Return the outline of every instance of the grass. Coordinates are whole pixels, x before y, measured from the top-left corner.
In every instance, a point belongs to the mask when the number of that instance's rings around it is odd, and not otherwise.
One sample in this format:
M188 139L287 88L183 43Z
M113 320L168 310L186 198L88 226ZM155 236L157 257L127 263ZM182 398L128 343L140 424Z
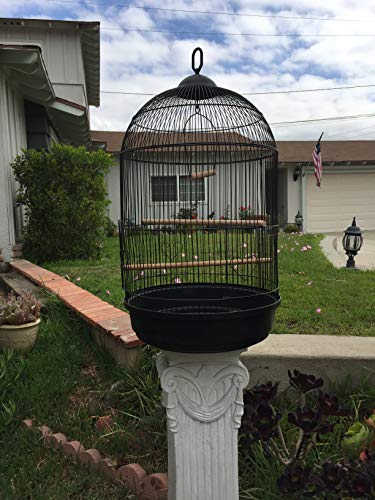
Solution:
M160 388L153 360L154 350L145 345L140 370L132 373L118 366L93 343L86 327L56 299L50 296L46 303L36 345L27 356L16 355L2 357L5 368L0 379L0 397L8 409L0 409L0 449L7 451L0 454L0 497L8 500L27 498L38 500L73 497L80 499L133 498L117 485L111 485L85 472L70 460L43 446L38 434L20 429L19 422L25 418L33 418L37 424L45 424L55 431L63 432L70 439L78 439L87 447L95 447L118 464L138 462L150 473L167 471L166 423L160 399ZM347 335L374 335L373 313L374 305L374 272L356 272L335 269L323 256L319 247L319 236L282 235L280 239L280 285L283 302L278 310L274 333L325 333ZM106 241L102 259L90 261L68 261L49 263L46 267L62 275L68 275L72 281L118 307L122 307L123 293L121 289L117 238L110 238ZM240 448L240 486L242 499L271 500L281 498L275 482L281 471L277 463L265 455L261 447L255 444L251 449ZM353 394L349 387L337 387L336 391L352 409L352 416L337 425L333 437L320 443L311 453L309 461L321 463L327 458L340 459L340 441L349 424L360 415L368 413L374 406L375 388L365 385ZM112 431L100 433L95 429L96 417L110 415L114 422ZM312 249L301 253L300 247L310 245ZM316 308L323 311L317 315Z
M149 472L166 470L166 426L160 402L160 390L152 360L152 350L145 348L143 364L139 372L131 373L114 365L106 355L95 348L85 328L53 298L48 303L35 348L24 359L23 370L5 396L14 402L16 410L12 420L0 432L0 447L7 452L0 455L0 481L2 498L11 499L25 498L36 499L65 498L73 496L79 499L118 498L133 498L117 486L109 484L83 471L70 460L53 451L45 449L37 434L20 429L19 422L26 417L32 417L40 424L47 424L54 430L62 431L70 438L78 439L88 447L97 447L102 454L116 460L118 464L139 461ZM275 482L282 468L266 455L258 444L250 449L240 448L240 482L242 499L269 500L280 498ZM340 458L339 442L352 419L369 412L375 399L375 387L359 388L353 396L346 388L337 388L338 393L342 392L345 402L353 409L353 417L337 425L333 439L320 444L313 453L309 460L321 462L327 458ZM114 421L114 431L99 435L94 426L95 416L111 414ZM8 363L11 372L23 357L15 354Z
M5 361L5 375L0 380L1 402L15 409L10 416L0 404L0 497L6 499L43 499L76 497L80 499L123 498L134 498L121 487L111 485L84 471L70 460L55 452L44 447L38 434L20 429L20 421L25 418L33 418L37 425L47 424L54 432L62 432L71 440L76 439L82 442L86 448L95 447L105 456L110 457L119 465L136 461L144 466L148 473L166 471L166 438L164 434L165 422L161 413L157 375L152 366L152 351L146 348L140 377L116 366L106 354L95 347L85 326L58 301L52 297L47 300L35 347L25 356L0 352L0 360ZM99 433L95 427L96 416L111 415L115 423L111 432ZM121 379L123 386L117 391L110 391L110 387ZM130 417L134 412L138 418Z
M5 359L6 383L0 382L1 402L11 403L15 410L10 417L0 410L0 497L9 500L24 498L40 500L67 498L88 499L134 498L117 485L111 485L83 471L71 460L54 451L44 447L38 434L21 429L19 425L23 418L33 418L38 425L45 424L55 431L63 432L68 438L80 440L86 448L95 447L118 464L138 462L150 473L167 471L166 423L161 403L161 393L153 358L155 351L145 345L141 369L135 372L116 366L110 358L93 343L86 327L55 298L50 297L47 301L36 345L28 355L1 355ZM281 498L275 482L281 471L277 463L265 455L261 447L255 444L252 448L240 448L240 486L242 499L269 500ZM348 425L359 416L369 414L375 402L375 386L364 386L353 395L348 387L337 387L336 393L342 393L344 402L352 408L352 417L337 425L333 439L321 443L311 454L310 461L322 462L326 458L340 458L339 443ZM94 426L97 417L110 415L114 421L112 431L98 432ZM285 402L280 405L287 408L291 403Z
M375 271L355 271L344 269L336 269L324 256L319 245L321 236L305 235L281 234L279 240L279 273L282 302L277 311L273 333L318 334L375 336L374 310L375 306ZM118 239L114 238L107 238L102 257L97 260L87 261L81 260L46 263L45 267L61 275L67 275L77 284L119 308L123 308L123 293L121 285ZM302 246L311 245L311 250L301 251ZM317 313L316 309L321 309L321 313Z

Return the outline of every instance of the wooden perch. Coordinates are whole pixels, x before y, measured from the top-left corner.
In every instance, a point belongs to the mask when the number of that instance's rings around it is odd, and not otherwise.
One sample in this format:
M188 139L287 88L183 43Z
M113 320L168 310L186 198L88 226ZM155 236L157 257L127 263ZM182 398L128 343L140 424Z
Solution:
M215 170L207 170L205 171L204 171L196 173L192 173L190 176L191 180L195 180L213 176L217 175Z
M180 268L221 266L226 265L256 264L261 263L267 263L272 262L272 258L246 258L244 259L237 259L227 260L229 259L206 261L194 261L180 262L158 263L154 263L146 264L144 263L124 265L125 270L137 270L160 269L171 269Z
M205 219L142 219L141 222L142 225L180 225L197 226L201 225L214 226L240 226L244 227L253 226L266 226L266 221L261 219L239 220L241 219L227 220L221 219L217 220Z

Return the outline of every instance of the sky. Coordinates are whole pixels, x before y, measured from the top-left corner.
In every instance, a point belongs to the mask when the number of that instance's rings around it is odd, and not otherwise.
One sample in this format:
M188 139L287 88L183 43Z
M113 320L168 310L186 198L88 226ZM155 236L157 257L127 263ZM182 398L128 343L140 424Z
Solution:
M345 120L293 124L271 125L280 122L375 113L375 4L374 0L242 0L231 1L189 0L53 0L0 0L0 17L39 18L90 21L101 21L101 91L148 93L155 94L176 86L185 77L191 74L191 53L197 45L204 50L204 65L201 73L210 77L219 86L243 93L278 91L362 85L374 85L374 87L329 91L245 96L264 114L278 140L316 140L322 131L326 140L375 139L375 117ZM100 108L90 107L91 128L95 130L126 130L132 117L151 97L102 93ZM213 11L235 13L240 15L214 14Z

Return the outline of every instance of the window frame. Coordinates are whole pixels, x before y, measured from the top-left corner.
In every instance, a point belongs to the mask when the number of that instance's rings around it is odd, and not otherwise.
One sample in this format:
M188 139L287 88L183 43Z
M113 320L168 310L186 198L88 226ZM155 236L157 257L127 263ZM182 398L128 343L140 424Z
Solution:
M180 177L189 177L185 174L175 174L173 175L151 175L149 184L150 196L150 206L157 205L185 204L189 201L184 201L180 199ZM152 184L152 177L175 177L177 185L177 199L174 201L153 201ZM201 205L207 204L207 194L208 188L207 179L203 177L204 187L204 200L198 201L193 201L193 203L197 203Z
M179 180L177 175L151 175L150 178L149 186L150 194L150 200L152 204L174 204L178 202L179 196L179 186L178 182ZM176 178L176 190L177 200L165 201L155 201L153 200L152 179L155 178L165 178L167 177Z

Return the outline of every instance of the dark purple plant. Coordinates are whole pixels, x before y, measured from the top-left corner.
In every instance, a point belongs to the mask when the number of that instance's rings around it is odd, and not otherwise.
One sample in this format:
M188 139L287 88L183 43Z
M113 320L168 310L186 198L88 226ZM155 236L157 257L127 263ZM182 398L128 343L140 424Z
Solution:
M320 416L314 412L311 408L307 407L302 408L297 408L294 413L288 413L288 421L297 427L303 430L306 435L309 435L316 431L320 424Z
M341 464L325 463L319 474L301 465L321 435L333 432L335 423L334 417L338 418L348 415L348 411L340 405L337 397L326 394L320 391L317 397L310 397L307 405L306 400L306 394L319 389L324 385L323 379L294 370L288 372L290 384L299 392L299 402L295 411L287 413L284 417L295 427L294 432L288 428L289 435L287 440L281 424L284 420L274 407L273 402L277 393L279 383L268 382L257 386L244 394L245 409L242 424L241 442L244 447L249 446L255 441L260 441L267 455L272 454L285 468L283 473L278 482L280 490L289 496L294 493L303 494L303 497L316 495L318 490L326 491L335 498L341 491L344 483L353 491L360 489L360 484L356 482L347 482L354 479L346 473L348 468ZM290 437L294 438L292 443Z
M358 465L361 470L371 478L372 478L374 490L375 488L375 452L365 452L364 457L362 455L358 461Z
M323 466L323 468L320 477L324 484L327 490L338 492L341 490L343 480L346 478L346 473L347 469L343 465L339 463L333 463L330 461L326 461Z
M322 416L320 412L315 412L311 407L306 406L302 408L297 408L295 412L288 414L288 418L289 422L302 430L307 437L313 433L325 434L333 431L332 425L322 421Z
M280 477L277 482L279 489L284 493L289 495L295 493L311 493L315 490L316 486L321 485L320 479L307 467L303 467L300 465L295 463L285 467L283 473Z
M342 489L342 493L346 493L354 498L359 498L374 499L375 490L373 488L374 484L373 479L369 478L364 475L360 473L356 473L352 478L345 482Z
M319 388L323 386L324 382L322 378L317 378L312 375L305 374L297 370L292 371L288 370L288 374L290 383L294 388L303 393L306 393Z
M268 401L269 402L273 401L277 393L278 389L279 383L274 384L270 381L265 384L258 385L254 386L251 390L244 393L244 401L245 405L252 405L259 402L263 401L264 402Z
M353 460L348 460L342 463L343 467L348 471L347 478L342 485L342 494L349 495L355 498L375 499L375 452L362 452L359 459Z
M255 440L260 440L264 442L268 441L271 437L275 435L277 429L277 425L280 417L267 402L262 401L250 411L247 411L243 420L243 430Z
M318 405L319 409L323 415L332 416L344 417L349 415L350 411L347 409L340 406L339 402L337 397L328 394L324 394L320 391L318 398Z

